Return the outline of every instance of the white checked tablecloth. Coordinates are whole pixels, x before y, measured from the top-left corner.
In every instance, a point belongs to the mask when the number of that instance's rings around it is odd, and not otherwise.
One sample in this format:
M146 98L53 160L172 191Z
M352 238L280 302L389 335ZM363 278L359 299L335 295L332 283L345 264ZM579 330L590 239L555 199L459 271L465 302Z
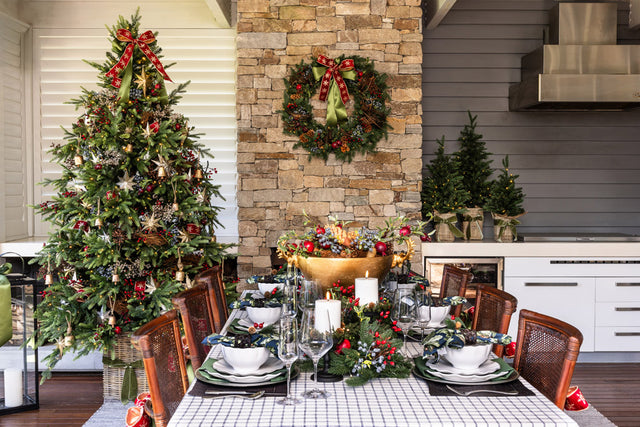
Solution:
M533 426L578 426L575 422L525 381L519 380L536 393L530 396L457 397L430 396L427 382L412 376L406 379L375 379L360 387L349 387L343 382L319 384L332 395L327 399L302 399L302 403L292 406L282 406L275 402L281 397L266 397L256 400L248 400L232 398L210 400L186 394L170 421L169 426L240 426L244 427L299 426L360 426L364 427L383 426ZM292 394L300 396L305 390L315 388L310 373L303 373L291 383ZM211 350L211 356L220 357L221 352L218 345ZM416 344L412 350L417 355L419 349Z

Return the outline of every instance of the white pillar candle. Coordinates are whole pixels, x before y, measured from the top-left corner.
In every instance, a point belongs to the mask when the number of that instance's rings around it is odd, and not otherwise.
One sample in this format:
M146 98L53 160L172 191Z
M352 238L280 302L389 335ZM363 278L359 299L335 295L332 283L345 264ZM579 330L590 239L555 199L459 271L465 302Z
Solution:
M4 385L5 407L12 407L21 406L23 403L23 378L22 380L23 371L18 368L8 368L4 370Z
M315 329L321 332L331 332L341 327L341 304L340 300L326 299L320 299L315 301L315 323L314 325Z
M369 278L367 270L367 277L355 279L355 298L359 300L359 305L364 306L370 303L378 304L378 278Z

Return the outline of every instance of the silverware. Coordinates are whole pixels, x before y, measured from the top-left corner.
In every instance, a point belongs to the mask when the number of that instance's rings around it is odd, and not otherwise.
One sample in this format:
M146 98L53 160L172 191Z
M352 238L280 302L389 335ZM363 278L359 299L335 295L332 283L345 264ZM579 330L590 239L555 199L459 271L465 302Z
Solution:
M252 400L259 399L265 395L265 390L262 390L254 393L244 392L215 392L211 391L209 392L205 392L204 398L213 399L225 398L230 397L245 399Z
M490 389L480 389L468 391L460 391L455 389L449 385L446 385L446 388L458 395L466 397L478 393L489 393L502 395L515 396L519 394L518 390L506 391L502 391Z

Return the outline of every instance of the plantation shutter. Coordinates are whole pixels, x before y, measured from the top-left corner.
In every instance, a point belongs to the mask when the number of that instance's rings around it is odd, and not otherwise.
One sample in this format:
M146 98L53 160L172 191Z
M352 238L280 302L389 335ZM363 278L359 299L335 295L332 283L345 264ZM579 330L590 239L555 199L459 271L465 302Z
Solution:
M174 110L183 114L201 135L200 140L212 153L215 159L202 158L201 163L217 170L212 182L221 186L220 190L225 200L218 199L212 200L212 204L224 208L217 217L224 227L215 230L220 242L238 242L238 230L236 191L237 179L236 152L235 75L236 64L235 29L163 29L158 30L158 43L162 48L163 64L176 63L166 70L175 84L191 80L186 93ZM57 164L51 162L51 155L47 152L52 144L62 144L63 132L60 125L68 129L81 113L72 106L63 104L81 94L80 88L97 89L98 76L97 70L82 61L87 60L101 63L106 59L105 52L110 49L110 42L104 29L86 30L64 29L34 29L34 104L40 106L39 114L35 114L34 133L36 144L35 163L40 166L36 171L36 182L59 176L61 169ZM35 195L36 203L52 199L53 189L38 186ZM36 217L36 235L46 235L48 225ZM167 82L168 92L178 85Z
M24 77L23 38L28 26L0 12L0 241L8 241L23 238L28 235L27 192L27 161L25 136L24 131L25 112Z

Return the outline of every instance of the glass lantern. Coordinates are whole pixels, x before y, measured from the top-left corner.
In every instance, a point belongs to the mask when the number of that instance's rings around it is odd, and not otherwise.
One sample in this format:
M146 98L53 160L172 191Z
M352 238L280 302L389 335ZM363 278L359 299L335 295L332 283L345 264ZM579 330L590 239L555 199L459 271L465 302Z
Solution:
M9 304L11 312L10 320L12 332L10 339L0 347L0 377L2 381L0 385L0 415L30 410L39 409L39 383L37 350L27 343L36 326L33 314L37 303L38 281L26 275L24 271L24 262L20 256L9 261L17 260L22 263L23 268L21 272L12 272L5 275L9 282L9 293L6 284L2 286L2 278L0 278L0 309L5 313ZM8 253L0 254L0 266L4 265L9 259ZM6 314L0 326L7 328L9 320ZM11 262L15 271L18 263Z

